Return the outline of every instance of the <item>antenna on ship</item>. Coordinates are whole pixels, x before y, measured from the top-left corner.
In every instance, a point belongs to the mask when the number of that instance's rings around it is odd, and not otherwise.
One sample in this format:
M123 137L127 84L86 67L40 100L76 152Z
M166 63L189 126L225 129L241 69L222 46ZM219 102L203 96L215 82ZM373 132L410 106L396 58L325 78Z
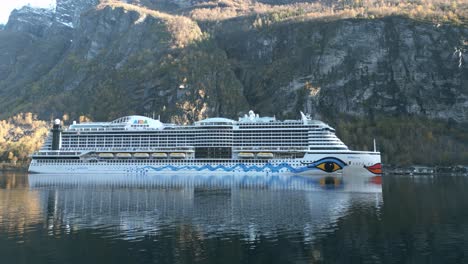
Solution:
M304 114L301 110L300 112L301 116L301 120L305 123L303 124L307 124L308 120L310 120L310 115L308 115Z
M374 152L377 152L376 145L376 141L374 137L373 141L374 147Z

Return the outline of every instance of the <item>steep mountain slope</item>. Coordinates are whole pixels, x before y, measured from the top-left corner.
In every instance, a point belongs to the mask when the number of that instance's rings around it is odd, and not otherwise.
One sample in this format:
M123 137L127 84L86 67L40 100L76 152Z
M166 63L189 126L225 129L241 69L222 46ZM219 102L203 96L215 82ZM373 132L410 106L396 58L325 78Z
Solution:
M245 94L251 104L269 113L274 113L280 110L282 114L296 113L300 110L311 112L340 112L364 116L374 113L409 114L419 114L435 118L451 118L460 122L468 120L468 69L464 62L468 57L465 53L461 55L453 49L463 44L463 36L468 36L468 29L445 26L437 28L430 24L420 23L397 17L375 20L357 19L326 22L294 22L246 31L229 32L221 31L217 36L217 41L231 60L238 77L247 89Z
M320 1L309 3L297 3L290 1L190 1L174 0L160 1L138 0L130 1L58 0L56 10L35 9L26 7L13 12L7 25L0 34L0 117L6 117L18 112L32 111L45 118L67 114L73 119L82 114L101 120L108 120L126 114L160 114L164 120L184 123L210 116L235 117L249 109L265 114L288 118L297 116L298 111L307 111L340 127L344 136L353 129L338 123L343 114L370 121L361 125L372 126L379 120L394 116L405 124L414 120L397 118L408 114L424 121L429 130L440 118L462 129L468 121L468 28L463 22L466 6L457 6L448 18L449 23L440 23L434 7L432 16L422 16L422 21L411 18L410 7L404 5L400 16L389 12L393 5L382 11L353 4L350 9L336 5L336 1ZM465 138L446 136L437 144L457 145L463 148L446 147L448 152L468 153L468 143ZM361 139L349 137L351 146L366 147ZM367 137L380 136L382 131L369 130Z
M68 112L75 113L86 113L99 118L110 118L130 112L141 112L165 111L169 117L194 120L217 112L227 115L236 115L240 110L248 108L242 94L241 86L227 63L225 53L203 40L203 35L197 24L189 19L181 16L175 16L140 8L133 10L134 6L124 5L120 6L101 6L82 14L80 23L76 29L58 34L50 33L43 39L19 29L15 21L11 21L1 36L13 40L0 42L6 46L0 47L1 54L7 58L2 59L3 74L0 104L9 112L30 109L43 114ZM25 80L25 71L28 67L33 68L37 75L27 71L28 80ZM23 53L25 66L14 54ZM57 29L46 24L41 27L45 30ZM33 56L48 58L45 62ZM10 71L16 67L24 71ZM29 81L30 87L24 84ZM43 70L38 67L48 68Z

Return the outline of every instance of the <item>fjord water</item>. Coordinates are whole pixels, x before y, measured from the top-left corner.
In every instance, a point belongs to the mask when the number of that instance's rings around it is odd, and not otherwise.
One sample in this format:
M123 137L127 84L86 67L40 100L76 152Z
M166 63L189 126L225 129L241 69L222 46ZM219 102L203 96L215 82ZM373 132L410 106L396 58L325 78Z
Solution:
M338 179L273 176L260 177L256 176L171 175L149 176L101 175L83 176L61 175L28 175L21 173L2 173L0 177L0 263L468 263L468 178L462 177L439 176L418 178L398 176L383 177L383 185L378 178L368 179L346 175Z

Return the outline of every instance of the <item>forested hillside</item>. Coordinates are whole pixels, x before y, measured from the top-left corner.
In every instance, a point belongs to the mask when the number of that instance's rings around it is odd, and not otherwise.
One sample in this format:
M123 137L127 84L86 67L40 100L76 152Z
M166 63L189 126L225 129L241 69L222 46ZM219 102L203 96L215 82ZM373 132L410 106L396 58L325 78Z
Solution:
M44 141L45 137L48 133L50 128L49 126L49 122L42 121L37 119L37 116L30 113L16 115L6 120L0 120L0 162L7 162L15 164L18 162L22 163L29 160L29 155L40 148Z

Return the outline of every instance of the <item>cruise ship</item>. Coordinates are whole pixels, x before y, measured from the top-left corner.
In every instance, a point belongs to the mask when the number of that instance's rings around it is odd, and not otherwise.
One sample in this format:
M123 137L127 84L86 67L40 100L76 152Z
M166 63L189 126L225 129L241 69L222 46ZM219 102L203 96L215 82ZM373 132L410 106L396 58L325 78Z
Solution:
M64 174L122 174L205 173L216 174L220 173L243 174L298 174L302 175L351 173L374 176L382 173L380 153L376 151L374 142L374 151L352 151L336 136L333 128L321 121L313 120L302 112L300 120L278 120L274 117L261 117L252 111L250 112L237 120L218 117L205 119L190 125L177 125L142 116L130 116L122 117L110 122L74 123L67 128L62 128L61 121L57 119L42 148L32 155L32 160L29 169L29 173Z

